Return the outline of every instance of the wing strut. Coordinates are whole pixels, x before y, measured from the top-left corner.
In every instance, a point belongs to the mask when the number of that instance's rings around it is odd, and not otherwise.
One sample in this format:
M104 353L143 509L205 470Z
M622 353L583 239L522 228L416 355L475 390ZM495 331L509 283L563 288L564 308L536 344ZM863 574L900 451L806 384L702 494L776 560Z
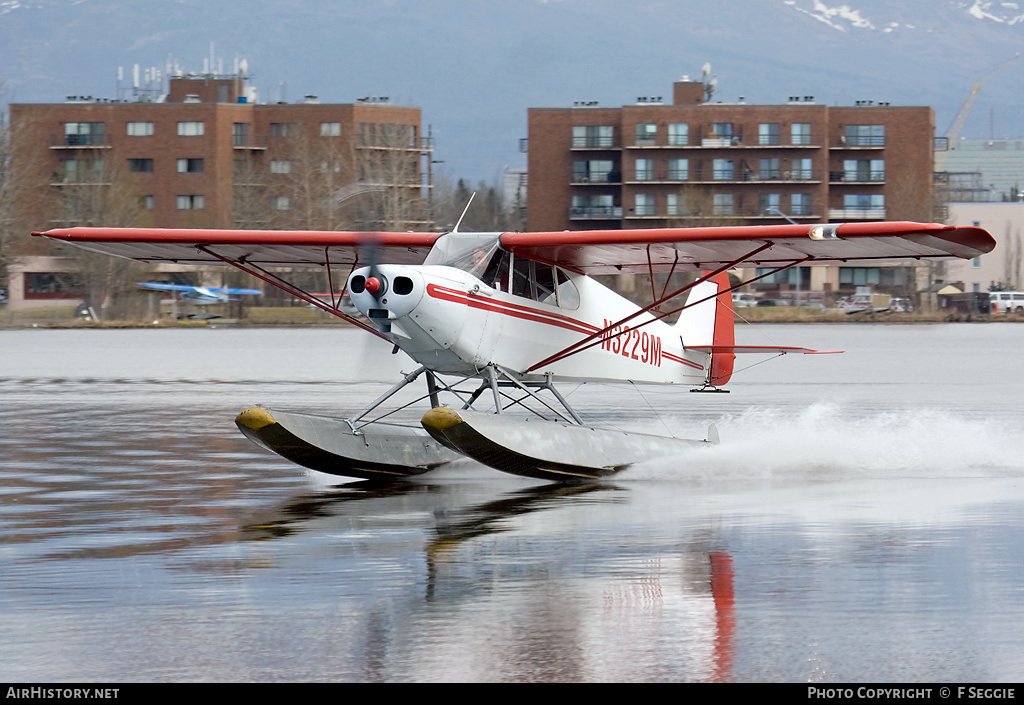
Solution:
M634 313L584 338L528 368L527 372L533 371L544 365L554 363L628 332L624 329L613 333L613 329L641 314L648 311L677 296L733 266L734 261L704 276L668 295L663 297ZM727 289L666 312L661 312L650 320L635 326L635 330L718 296L729 293L743 286L811 260L812 256L803 258L775 268L770 271L744 281ZM764 249L763 247L751 253L748 257Z
M224 256L204 245L199 245L197 249L225 263L280 289L293 296L319 309L344 320L383 339L388 340L380 331L373 327L340 310L340 300L335 302L333 281L331 276L329 258L328 259L328 280L331 291L331 306L327 304L266 269L255 264L247 262L242 258L236 260ZM358 264L358 257L353 264L353 271ZM330 248L325 248L326 255Z
M711 272L704 275L693 282L680 288L666 296L663 289L661 298L655 298L654 302L584 338L528 368L526 372L531 372L545 365L553 363L601 343L605 336L615 328L652 309L678 296L699 284L704 282L767 249L772 246L772 242L767 242L748 253L723 265ZM658 320L689 306L685 306L679 309L658 315L652 320ZM781 269L789 268L799 262L794 262ZM614 338L626 331L621 331L610 337Z

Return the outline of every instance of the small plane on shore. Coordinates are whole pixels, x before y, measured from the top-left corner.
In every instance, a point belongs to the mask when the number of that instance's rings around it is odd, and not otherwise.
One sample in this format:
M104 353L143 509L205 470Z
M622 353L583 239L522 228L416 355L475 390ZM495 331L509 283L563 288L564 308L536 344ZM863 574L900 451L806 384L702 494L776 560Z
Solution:
M244 296L255 296L263 294L259 289L233 288L224 287L217 288L156 282L138 282L139 286L145 289L158 291L171 292L179 295L184 299L195 305L223 304L237 299L231 297Z
M374 479L415 476L464 456L508 473L560 482L603 478L639 462L671 456L696 445L718 442L714 426L702 441L597 428L586 424L556 388L563 381L595 381L692 387L691 391L717 391L730 380L737 353L830 353L787 346L736 346L731 295L736 288L795 266L826 262L864 263L897 259L972 258L993 250L996 241L983 228L902 222L857 223L519 233L437 233L122 229L79 227L32 233L90 250L147 262L233 266L384 339L420 365L369 406L347 417L331 417L254 407L239 414L235 424L249 439L305 467L341 476ZM386 405L395 394L422 377L427 387L420 400L429 406L416 426L391 423ZM598 282L592 275L639 273L650 275L653 303L639 307ZM346 297L319 298L289 279L293 269L324 270L333 293L333 268L347 269ZM731 286L727 270L755 267L756 275ZM670 288L672 274L690 274L691 282ZM668 275L659 292L654 275ZM515 415L526 408L538 415Z

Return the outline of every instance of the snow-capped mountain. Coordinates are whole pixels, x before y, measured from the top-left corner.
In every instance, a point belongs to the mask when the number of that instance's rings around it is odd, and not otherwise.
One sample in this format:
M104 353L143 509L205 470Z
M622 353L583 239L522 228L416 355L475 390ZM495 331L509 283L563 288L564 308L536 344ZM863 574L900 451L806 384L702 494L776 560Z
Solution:
M846 105L862 99L934 107L938 134L946 131L975 83L1016 54L1024 43L1024 3L977 0L849 0L723 0L700 3L665 0L508 0L495 3L465 0L253 0L244 3L197 0L0 0L0 77L7 101L59 102L69 94L116 98L119 66L125 88L136 64L164 72L170 59L186 71L204 71L204 63L230 71L237 57L246 58L262 100L296 100L313 93L330 102L349 102L366 95L389 96L394 103L419 106L437 144L435 156L454 177L493 180L504 165L525 165L517 141L526 135L526 108L570 105L581 99L615 106L634 102L638 96L670 96L672 82L687 74L696 78L707 61L719 81L715 100L770 104L784 102L789 95L813 95L818 102ZM962 137L1020 136L1024 131L1024 62L1020 60L983 85Z

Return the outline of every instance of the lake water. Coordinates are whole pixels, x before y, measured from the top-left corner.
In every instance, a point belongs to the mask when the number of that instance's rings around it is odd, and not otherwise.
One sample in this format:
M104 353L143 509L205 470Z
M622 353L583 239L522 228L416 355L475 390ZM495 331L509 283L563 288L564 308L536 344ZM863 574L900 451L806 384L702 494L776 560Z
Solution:
M677 389L566 385L562 389L586 419L699 439L713 421L723 442L669 460L633 467L604 484L569 487L515 478L464 460L410 482L380 487L307 471L255 447L235 430L233 416L254 403L345 415L357 409L414 366L364 334L348 329L0 330L0 682L293 681L529 681L1014 682L1024 679L1024 428L1023 325L946 324L925 326L844 325L740 327L739 341L847 350L841 355L740 359L731 394L700 395Z

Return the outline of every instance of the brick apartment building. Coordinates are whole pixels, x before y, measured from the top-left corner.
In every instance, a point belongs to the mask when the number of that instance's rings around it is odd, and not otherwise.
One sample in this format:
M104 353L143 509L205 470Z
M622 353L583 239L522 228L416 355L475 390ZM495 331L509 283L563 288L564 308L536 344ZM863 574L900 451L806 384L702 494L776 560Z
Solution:
M387 99L369 98L349 104L323 104L310 95L300 103L259 104L249 99L243 75L172 75L165 97L138 94L130 100L101 100L71 96L62 104L11 104L11 130L22 145L15 166L24 183L36 186L22 202L21 220L40 230L61 225L314 229L421 229L429 226L431 141L422 132L419 108L392 106ZM27 275L11 283L12 299L54 298L55 277ZM20 254L46 255L46 242L25 240Z
M323 104L311 97L298 104L257 104L248 102L242 76L171 76L167 95L163 101L101 101L71 97L62 104L15 104L11 106L12 130L30 126L31 133L46 141L49 153L45 167L51 174L54 193L81 185L109 185L121 175L138 197L152 224L158 227L237 227L271 219L272 211L285 212L297 206L292 185L300 171L305 178L315 173L320 181L337 188L358 183L404 190L410 202L421 204L430 184L426 173L431 145L421 132L419 108L391 106L386 100L368 99L352 104ZM264 201L267 213L239 207L254 200L255 196ZM420 222L427 216L421 209L407 219ZM58 221L64 216L50 212L47 220ZM258 188L259 194L239 194Z
M792 98L784 105L706 103L703 83L684 80L674 83L671 105L656 99L639 99L637 103L613 109L581 104L571 108L535 108L528 110L528 229L545 231L799 222L831 222L876 220L932 220L934 112L928 107L899 107L866 103L845 108L814 103L813 98ZM859 271L834 271L805 267L798 283L796 271L781 274L786 280L763 285L790 283L808 289L834 291L866 283L900 291L914 287L909 272Z

